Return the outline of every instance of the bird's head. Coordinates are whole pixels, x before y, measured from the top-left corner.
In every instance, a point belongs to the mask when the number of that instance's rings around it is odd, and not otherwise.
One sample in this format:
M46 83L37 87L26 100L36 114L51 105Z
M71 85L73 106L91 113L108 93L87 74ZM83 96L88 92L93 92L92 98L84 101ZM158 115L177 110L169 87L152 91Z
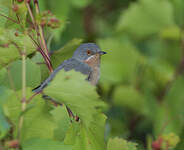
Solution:
M89 63L93 60L99 59L101 55L103 55L107 53L105 52L100 50L100 49L96 44L92 43L85 43L83 44L82 44L78 47L74 53L73 57L79 60L87 63L89 62Z

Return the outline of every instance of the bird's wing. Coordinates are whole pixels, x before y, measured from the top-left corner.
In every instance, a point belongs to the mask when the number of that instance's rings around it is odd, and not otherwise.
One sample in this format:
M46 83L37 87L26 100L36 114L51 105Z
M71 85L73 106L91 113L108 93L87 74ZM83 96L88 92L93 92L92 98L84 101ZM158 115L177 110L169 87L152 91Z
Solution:
M34 89L33 88L33 92L38 93L42 91L55 76L60 70L64 69L65 71L69 71L73 69L76 71L81 72L81 73L86 75L89 76L91 72L91 67L88 66L88 65L73 58L70 59L66 60L60 65L60 66L56 68L46 80L39 86Z

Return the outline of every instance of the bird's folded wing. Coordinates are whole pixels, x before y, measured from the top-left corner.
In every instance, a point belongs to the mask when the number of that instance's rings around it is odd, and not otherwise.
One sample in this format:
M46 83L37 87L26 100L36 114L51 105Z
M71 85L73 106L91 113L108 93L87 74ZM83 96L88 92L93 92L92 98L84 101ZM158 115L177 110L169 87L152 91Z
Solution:
M89 76L92 70L91 71L91 67L90 67L86 64L73 58L66 60L60 65L60 66L56 68L46 80L39 86L34 89L33 88L33 92L38 93L42 91L55 76L60 70L64 69L65 71L69 71L73 69L76 71L81 72L81 73L86 75Z

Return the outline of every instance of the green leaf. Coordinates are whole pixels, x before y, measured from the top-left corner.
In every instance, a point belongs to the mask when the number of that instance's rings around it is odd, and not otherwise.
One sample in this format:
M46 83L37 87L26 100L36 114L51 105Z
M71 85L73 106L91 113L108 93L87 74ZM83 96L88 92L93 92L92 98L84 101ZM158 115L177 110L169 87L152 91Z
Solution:
M0 86L0 139L2 139L5 135L6 137L6 135L10 129L10 125L7 120L4 114L2 106L3 104L8 98L12 93L12 91L4 87Z
M168 133L173 132L177 134L181 133L182 129L183 118L184 116L184 111L182 106L184 105L183 98L184 100L184 94L182 88L183 90L184 84L184 78L182 77L180 77L174 82L172 86L169 90L165 98L164 99L164 105L158 109L157 113L155 113L154 124L155 135L159 135L161 130L165 133ZM164 131L163 128L164 126L164 129Z
M26 55L28 55L34 52L36 49L31 40L28 36L21 33L17 31L13 30L11 30L0 28L0 69L5 66L9 64L11 62L15 60L20 58L21 56L21 54L20 54L23 49L26 49ZM19 33L18 34L18 36L15 35L15 32ZM20 48L17 48L18 47Z
M54 68L55 68L61 64L64 60L71 58L73 54L77 47L81 44L82 40L83 39L74 39L70 41L65 45L65 46L58 50L53 52L53 54L51 56L52 63Z
M1 5L1 2L0 5L0 14L5 15L3 16L8 16L9 10L7 7ZM0 21L1 19L0 26L0 27L4 27L6 22L7 22L7 19L5 17L1 16L0 17Z
M73 71L65 72L64 70L57 73L57 74L53 81L44 89L44 93L55 99L60 102L63 103L72 110L72 112L76 114L80 118L82 123L87 127L90 125L91 121L93 121L93 116L97 113L97 109L95 108L102 106L102 102L98 99L98 96L95 90L95 87L85 80L86 78L87 77L78 72Z
M128 41L127 40L123 41L120 40L115 38L109 38L107 39L99 40L98 42L102 50L103 50L107 52L107 55L102 56L101 61L101 80L102 82L115 83L113 84L123 81L132 81L135 77L136 65L140 58L140 55L134 46Z
M117 138L109 139L107 146L107 150L137 150L137 146L136 148L137 144L135 143L126 141L126 140L119 138L115 137Z
M71 146L67 145L66 145L62 142L52 140L48 139L34 138L29 140L28 140L24 142L22 146L23 150L72 150Z
M7 18L3 17L5 16L8 17L9 15L9 14L11 7L11 0L0 0L0 14L5 15L3 16L0 15L0 21L1 19L0 23L0 27L5 27L6 22L8 21Z
M125 31L130 33L138 37L145 37L158 32L163 29L174 25L174 16L172 6L169 2L170 1L165 0L159 1L161 0L138 0L140 1L134 3L124 12L122 14L120 18L117 26L117 30L120 31Z
M89 128L85 128L82 123L74 122L71 125L67 132L66 137L64 142L67 144L73 145L73 149L78 150L105 150L104 134L105 122L106 118L105 115L101 114L97 114L95 117L94 121L92 122Z
M133 87L129 86L125 86L121 85L123 86L119 86L115 89L114 94L114 101L113 101L116 106L123 106L133 110L139 113L144 113L145 107L145 101L144 96L135 89Z
M28 139L37 137L38 138L45 138L52 139L55 126L55 124L51 115L49 112L50 109L43 99L39 96L34 97L32 100L27 106L26 112L22 114L21 109L21 95L22 95L21 91L19 91L12 95L6 102L3 107L4 109L5 115L10 119L13 124L15 128L13 135L16 137L17 133L18 125L19 118L21 114L23 115L24 119L23 125L21 131L21 142L22 142ZM31 91L31 89L27 89L26 95L28 100L33 93Z
M6 74L4 77L2 84L7 87L11 88L12 85L11 85L10 81L13 82L14 88L17 90L21 89L22 85L22 61L20 60L18 60L9 65L8 70L9 70L9 74L7 71ZM34 63L29 59L26 59L26 84L29 88L30 87L34 88L40 84L41 80L41 74L40 67Z
M5 135L6 137L6 135L10 129L10 125L5 117L3 112L0 106L0 139L2 139Z
M48 68L47 65L46 65L42 55L38 52L36 52L36 53L31 59L32 61L40 66L41 74L41 81L43 81L49 76L49 72L50 73Z
M63 107L58 107L54 109L51 113L53 116L54 120L57 125L57 126L54 131L54 138L58 140L63 141L65 137L65 135L70 125L70 119L65 106L61 106Z

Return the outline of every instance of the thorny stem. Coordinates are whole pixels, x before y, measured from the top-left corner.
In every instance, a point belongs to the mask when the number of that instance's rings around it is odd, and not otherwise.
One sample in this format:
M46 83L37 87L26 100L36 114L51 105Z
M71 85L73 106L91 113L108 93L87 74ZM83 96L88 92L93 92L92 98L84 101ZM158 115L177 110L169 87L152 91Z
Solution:
M22 108L22 112L24 112L26 108L26 50L25 47L22 53L22 99L21 101L22 105L21 110ZM18 137L16 138L20 139L21 130L23 125L24 118L23 115L22 115L19 120L18 131L18 135L17 135Z

